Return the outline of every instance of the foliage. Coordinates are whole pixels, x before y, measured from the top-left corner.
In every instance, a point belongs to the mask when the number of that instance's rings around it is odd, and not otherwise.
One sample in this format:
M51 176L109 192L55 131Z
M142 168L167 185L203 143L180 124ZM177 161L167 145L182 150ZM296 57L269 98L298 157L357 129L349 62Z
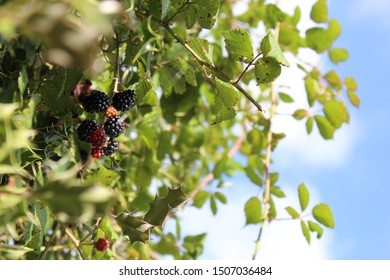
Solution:
M317 26L304 31L297 28L302 15L298 6L292 15L284 12L276 4L258 0L247 1L248 9L238 16L233 13L237 1L203 0L180 0L64 1L15 1L2 1L0 8L0 230L0 259L154 259L166 254L178 259L197 259L202 253L206 233L194 236L182 236L180 222L175 209L189 207L205 207L207 200L213 213L228 202L224 193L227 179L238 172L243 172L259 189L260 196L251 197L243 207L247 224L259 225L260 232L253 257L258 252L263 224L274 222L279 216L275 209L279 199L285 197L283 189L277 186L279 174L271 170L272 152L286 135L272 132L272 122L281 103L289 104L297 109L290 117L306 122L307 133L312 134L314 123L323 139L332 139L336 130L349 121L346 96L352 105L359 106L356 81L351 77L341 78L335 70L322 74L320 67L303 62L297 65L305 74L304 83L307 99L307 108L297 108L294 101L297 93L289 92L274 82L285 68L297 63L286 59L285 52L297 57L301 50L309 49L322 55L328 54L332 63L337 64L348 59L348 50L332 47L342 30L337 20L328 18L326 0L317 0L309 15ZM90 79L94 88L106 92L111 98L114 92L129 89L136 90L136 107L123 117L127 128L118 139L120 152L94 160L89 155L90 145L79 141L76 132L77 127L85 118L104 119L103 114L84 112L72 90L84 79ZM311 215L303 215L309 204L309 189L302 183L298 188L299 210L287 206L286 214L299 221L304 236L310 244L311 231L319 238L323 235L323 226L334 228L333 215L328 205L322 203L313 207ZM109 240L111 248L103 252L97 251L93 245L101 237ZM176 220L177 232L165 232L163 225L168 218ZM255 29L263 32L262 40L256 45L253 35Z

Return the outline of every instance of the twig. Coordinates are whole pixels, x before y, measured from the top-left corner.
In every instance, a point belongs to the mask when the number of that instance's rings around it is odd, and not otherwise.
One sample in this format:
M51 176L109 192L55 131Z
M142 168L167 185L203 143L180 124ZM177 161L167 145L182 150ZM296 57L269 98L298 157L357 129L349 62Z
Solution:
M254 63L262 53L260 53L256 55L246 67L234 83L233 81L233 84L238 84L239 82L242 78L244 74L248 71L249 67L253 65Z
M121 81L120 76L120 46L121 42L119 38L119 34L116 32L115 31L116 47L116 54L115 71L115 76L114 80L115 80L114 88L114 92L117 92L118 90L118 86Z
M54 230L53 231L52 235L50 239L45 247L44 251L39 258L41 260L45 259L49 251L49 249L55 238L56 234L56 233L60 227L61 224L59 223L58 222Z
M71 240L75 246L80 255L81 259L85 260L86 259L81 248L80 247L80 241L73 235L69 229L70 228L65 228L65 232Z

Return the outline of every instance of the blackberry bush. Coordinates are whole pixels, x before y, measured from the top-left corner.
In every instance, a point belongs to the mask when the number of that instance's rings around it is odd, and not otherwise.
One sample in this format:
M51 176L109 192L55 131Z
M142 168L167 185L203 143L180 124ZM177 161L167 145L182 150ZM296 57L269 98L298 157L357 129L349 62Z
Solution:
M111 138L115 138L122 134L124 130L124 125L119 116L112 116L114 117L109 117L104 124L104 129L107 135L111 137Z
M98 123L94 120L90 119L86 119L81 123L77 129L77 134L80 140L86 142L90 142L91 140L91 134L98 129Z

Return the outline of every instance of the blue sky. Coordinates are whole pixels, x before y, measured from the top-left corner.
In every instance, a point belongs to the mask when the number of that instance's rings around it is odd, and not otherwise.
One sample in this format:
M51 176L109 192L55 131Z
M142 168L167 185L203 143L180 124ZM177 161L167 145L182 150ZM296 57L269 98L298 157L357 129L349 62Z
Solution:
M337 18L342 26L342 35L335 43L335 47L347 48L350 55L349 60L336 66L326 62L322 64L323 72L335 68L343 79L348 75L357 79L359 86L358 93L361 99L361 105L359 109L350 106L351 122L335 133L335 140L323 141L315 130L311 136L305 136L304 122L281 120L277 122L276 129L283 131L288 127L287 136L275 153L273 171L281 172L279 184L286 192L289 198L280 201L279 212L281 217L288 217L283 208L289 205L299 207L296 188L301 182L305 182L311 193L311 207L320 201L330 205L334 214L336 225L334 230L326 229L323 238L319 241L312 235L312 243L309 247L302 236L299 224L294 221L284 221L272 224L266 228L263 240L263 247L259 254L259 259L390 259L390 186L388 178L390 163L390 134L389 130L390 116L390 96L387 84L390 80L388 66L390 59L390 1L376 0L328 0L330 18ZM203 259L250 259L258 229L254 226L244 227L243 205L247 199L260 193L242 174L233 178L234 187L228 189L224 192L230 201L226 206L221 206L217 216L213 217L209 209L198 210L190 207L183 212L183 223L182 227L186 234L198 234L205 231L209 232ZM298 0L294 1L284 0L281 4L288 2L299 3L302 7L303 15L309 8L308 1ZM285 70L285 77L297 69Z

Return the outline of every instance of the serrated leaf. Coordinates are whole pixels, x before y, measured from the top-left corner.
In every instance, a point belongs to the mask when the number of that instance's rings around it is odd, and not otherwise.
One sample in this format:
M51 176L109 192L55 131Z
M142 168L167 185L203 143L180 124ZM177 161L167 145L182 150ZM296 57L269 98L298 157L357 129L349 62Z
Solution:
M285 208L286 210L293 219L298 219L300 216L298 212L293 208L289 206Z
M236 115L236 110L233 108L225 108L216 113L214 120L211 124L216 124L224 121L233 119Z
M225 204L227 203L227 199L225 195L224 194L220 192L215 192L217 193L214 193L215 198L219 200L221 203Z
M308 112L304 109L296 109L298 110L294 111L293 116L295 119L300 120L306 117L307 115L308 117Z
M196 21L197 16L198 12L198 7L196 4L192 3L189 5L186 11L185 16L186 25L187 29L189 29L193 27Z
M274 35L271 31L268 31L267 35L263 38L260 47L264 57L269 58L273 58L275 61L281 65L286 66L290 66L289 62L288 62L283 53Z
M285 93L280 92L279 95L280 99L284 102L286 103L290 103L294 102L294 99L289 95Z
M334 225L334 220L332 212L330 208L327 204L322 203L317 205L312 209L312 211L313 217L321 224L325 226L330 228L334 228L335 224Z
M137 84L135 89L136 93L135 99L137 104L141 103L144 99L146 95L152 88L152 86L149 80L145 79L144 79Z
M313 117L308 117L306 121L306 130L309 135L312 131L314 120L313 122Z
M258 83L270 83L274 81L281 73L281 67L279 63L273 58L267 57L259 59L258 59L255 66L255 73L256 79Z
M328 15L327 4L326 0L318 0L312 7L310 14L310 18L315 22L318 23L323 23L328 21Z
M218 79L216 79L216 88L218 96L223 102L224 106L228 108L230 108L236 105L239 99L239 97L238 93L235 89L230 83L224 82Z
M206 39L198 38L194 38L189 41L188 44L191 48L193 50L194 50L201 59L210 64L213 65L212 56L213 58L213 46Z
M303 183L298 186L298 195L301 208L302 212L303 211L307 208L309 201L310 196L309 192L306 187Z
M312 49L316 51L317 53L321 53L328 49L332 46L333 40L333 39L328 30L322 28L316 27L315 27L308 29L306 32L306 38L307 46Z
M320 239L323 233L323 229L316 223L311 221L308 221L309 228L311 232L316 232L317 234L317 239Z
M254 57L253 48L249 33L245 30L237 28L233 30L220 32L224 38L225 44L226 49L231 57L235 60L242 61L248 63L252 61Z
M150 239L149 232L149 228L150 230L153 226L142 220L138 218L134 217L127 213L123 213L125 214L122 214L116 218L117 223L121 229L123 234L129 238L131 243L133 243L137 241L145 243L146 241Z
M210 193L204 190L201 190L201 191L197 193L193 201L192 206L199 208L201 208L209 197L210 197Z
M198 18L199 25L203 28L207 29L211 29L215 23L220 6L220 0L197 0L196 3L199 7Z
M150 203L150 207L149 211L145 214L144 221L152 225L158 226L162 225L170 211L174 210L176 208L187 200L187 199L181 188L173 190L170 188L166 197L158 197L157 195L153 202Z
M330 59L334 64L338 64L340 62L347 60L349 56L349 54L347 50L342 48L334 48L330 50L329 50L328 54Z
M318 128L321 135L324 139L332 139L334 134L335 129L333 126L326 117L318 115L315 115L314 117Z
M348 90L347 93L349 99L352 105L356 106L354 107L359 107L360 105L360 99L358 95L353 91L352 90Z
M302 232L305 238L308 243L309 245L310 243L310 232L308 227L304 221L301 221L301 226Z
M314 79L309 75L305 77L304 81L307 98L310 107L312 107L313 106L318 94L320 87L320 86L317 80Z
M335 128L339 128L341 127L343 123L348 123L349 121L349 114L345 104L339 101L334 100L327 102L324 106L324 112L326 117Z
M259 198L257 197L252 197L246 202L244 210L245 210L246 221L246 225L251 224L256 224L260 223L262 219L262 215L261 202Z

